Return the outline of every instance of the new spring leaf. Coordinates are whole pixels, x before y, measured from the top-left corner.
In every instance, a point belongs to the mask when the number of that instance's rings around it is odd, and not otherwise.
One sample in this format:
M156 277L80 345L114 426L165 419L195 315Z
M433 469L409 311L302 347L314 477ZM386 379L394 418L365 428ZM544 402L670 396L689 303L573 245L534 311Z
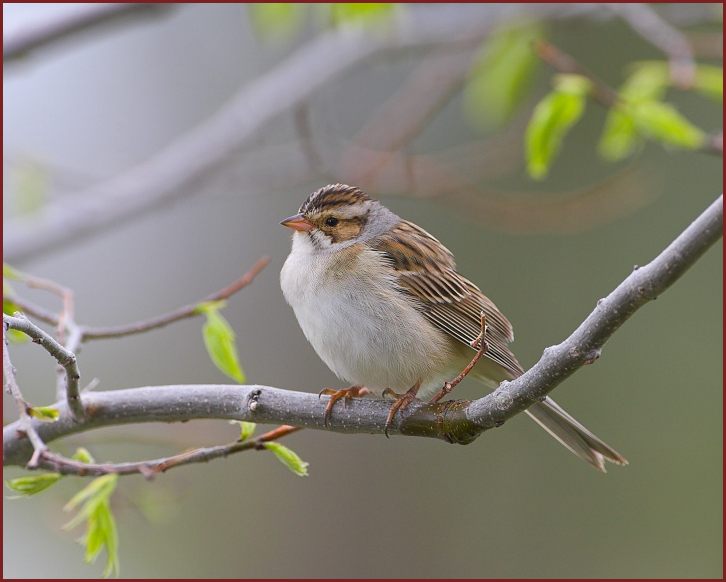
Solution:
M37 494L55 484L62 476L58 473L40 473L40 474L25 476L5 481L7 487L20 495L11 497L11 499L15 499Z
M526 145L527 168L530 176L536 179L542 178L547 174L552 163L561 146L564 137L574 124L581 118L585 105L586 95L590 87L589 81L583 77L576 75L562 75L557 78L555 89L538 103L527 128L525 137Z
M213 362L221 372L240 383L245 382L245 376L238 360L234 332L225 318L218 312L224 302L201 303L196 309L206 315L206 321L203 327L203 338L208 353Z
M273 452L278 459L289 469L298 476L308 476L308 468L309 464L301 459L296 453L287 447L277 442L268 442L263 444L265 448Z

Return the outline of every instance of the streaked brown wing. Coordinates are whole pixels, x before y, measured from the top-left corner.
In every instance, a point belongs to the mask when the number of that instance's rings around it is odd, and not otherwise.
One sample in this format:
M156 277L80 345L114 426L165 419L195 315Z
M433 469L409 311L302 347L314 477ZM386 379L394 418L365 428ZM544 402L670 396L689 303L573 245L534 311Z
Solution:
M506 345L513 340L513 332L511 324L492 302L471 282L457 272L453 254L434 237L413 223L404 220L390 231L377 239L373 247L384 254L396 273L398 282L402 289L414 299L424 314L432 323L458 341L470 347L480 332L480 312L484 310L488 325L487 340L490 346L485 356L499 364L515 376L522 374L522 369L516 358Z

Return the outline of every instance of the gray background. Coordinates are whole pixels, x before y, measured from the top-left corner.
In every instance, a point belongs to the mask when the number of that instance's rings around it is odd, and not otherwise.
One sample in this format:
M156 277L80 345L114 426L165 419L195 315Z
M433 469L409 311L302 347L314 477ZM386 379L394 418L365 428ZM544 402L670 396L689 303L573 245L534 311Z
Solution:
M119 524L122 575L130 577L295 577L299 576L534 577L721 577L722 560L721 244L663 296L637 314L607 345L598 364L582 370L555 391L556 399L631 461L603 476L573 457L522 416L464 448L427 440L303 432L286 440L310 465L310 477L298 479L267 454L250 453L173 471L150 484L137 476L122 479L114 501ZM289 169L274 154L292 140L292 119L288 115L266 128L255 147L264 157L242 152L195 187L194 195L108 232L17 267L59 281L76 291L78 321L91 324L122 323L195 301L232 280L264 253L273 262L224 312L236 331L240 357L249 381L311 392L338 383L306 342L279 290L278 274L289 248L289 234L278 225L323 178L283 180ZM143 24L123 26L54 49L4 72L4 207L18 213L17 168L34 159L53 181L49 195L60 196L140 162L221 106L235 91L295 48L261 46L251 32L244 6L196 4ZM516 234L473 219L442 202L382 195L391 209L430 230L455 253L461 271L483 288L516 325L515 350L525 367L535 362L544 347L565 338L603 296L637 265L647 262L718 195L721 182L721 159L649 146L634 164L648 170L654 199L648 206L610 223L575 234ZM145 335L85 345L79 360L84 380L99 377L101 389L160 384L226 382L205 354L198 319ZM62 532L62 505L85 481L71 477L34 499L3 502L5 577L98 576L103 564L84 566L76 532ZM417 61L415 52L390 62L379 59L339 78L311 100L311 124L321 132L350 137ZM68 454L83 443L101 460L141 459L172 453L183 448L232 440L236 429L221 421L172 426L154 425L97 431L53 445ZM550 37L616 86L627 62L661 56L619 22L564 21L551 29ZM571 135L549 179L540 185L527 179L521 165L497 186L548 194L583 185L613 170L593 153L605 113L590 104L584 121ZM32 403L48 404L54 384L54 367L35 345L13 348L21 386ZM462 118L457 96L415 146L432 152L474 135ZM720 106L691 95L677 94L672 99L700 126L713 130L721 125ZM4 6L6 24L59 6ZM534 94L544 93L550 74L542 67ZM468 383L458 395L476 396L478 387ZM33 292L27 296L53 307L53 301ZM6 398L5 423L15 418ZM6 479L22 473L15 469L4 471Z

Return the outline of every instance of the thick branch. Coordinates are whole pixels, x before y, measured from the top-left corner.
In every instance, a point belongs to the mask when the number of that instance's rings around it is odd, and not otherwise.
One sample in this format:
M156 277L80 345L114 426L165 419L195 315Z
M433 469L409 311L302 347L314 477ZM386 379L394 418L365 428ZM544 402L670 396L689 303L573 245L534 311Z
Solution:
M538 363L516 380L504 383L492 393L475 401L448 401L440 403L414 403L395 419L388 433L438 438L464 444L472 441L483 431L498 426L542 398L579 368L596 360L602 347L612 334L644 304L660 295L692 266L723 234L723 201L720 195L713 204L649 264L634 271L607 297L599 301L597 307L569 338L557 346L548 348ZM359 399L335 408L326 427L324 416L326 401L314 394L261 386L189 385L137 388L87 394L84 398L86 414L78 423L74 421L65 403L56 404L61 413L58 421L51 423L31 422L45 443L76 433L106 426L146 422L178 422L201 418L234 419L265 423L282 423L295 426L348 433L384 433L390 403L384 401ZM18 420L3 429L3 465L24 465L34 452L32 446L25 437Z

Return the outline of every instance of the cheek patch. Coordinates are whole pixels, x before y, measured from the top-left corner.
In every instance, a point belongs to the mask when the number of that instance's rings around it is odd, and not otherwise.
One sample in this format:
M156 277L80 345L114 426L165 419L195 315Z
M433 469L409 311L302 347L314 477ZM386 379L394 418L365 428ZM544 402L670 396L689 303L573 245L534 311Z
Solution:
M350 240L357 237L360 233L363 225L360 220L341 220L338 225L330 232L333 242L342 242Z

